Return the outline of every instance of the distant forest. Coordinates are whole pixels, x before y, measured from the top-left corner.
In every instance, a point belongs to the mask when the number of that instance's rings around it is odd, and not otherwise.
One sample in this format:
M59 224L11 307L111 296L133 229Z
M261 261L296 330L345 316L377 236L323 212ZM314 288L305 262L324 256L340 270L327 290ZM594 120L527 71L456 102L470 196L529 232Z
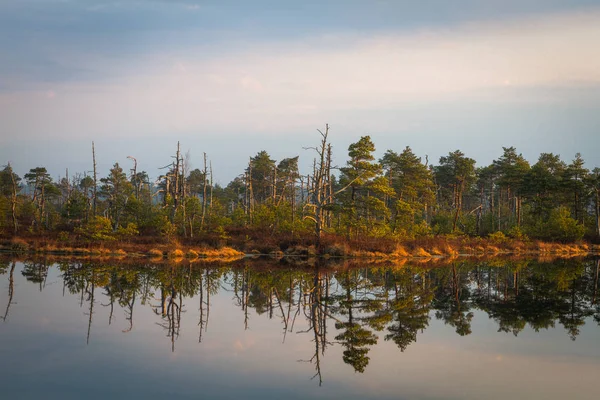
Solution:
M387 150L379 160L374 157L375 145L367 135L349 146L345 165L331 165L332 155L328 125L315 139L315 146L303 152L313 160L311 171L298 171L298 157L273 160L265 150L251 157L247 168L225 187L213 184L211 163L204 154L203 168L189 170L177 144L171 157L166 154L164 174L153 183L146 172L138 171L136 159L128 160L128 169L117 163L108 171L96 171L96 155L92 145L90 149L90 164L94 173L74 173L55 182L43 166L36 166L20 178L7 164L0 172L0 230L4 237L27 235L74 235L92 240L119 240L136 237L191 238L219 238L226 241L232 235L309 238L319 245L324 235L333 235L350 240L363 237L405 240L426 236L445 235L488 236L492 234L520 240L533 239L568 242L584 239L598 241L600 234L600 168L586 169L580 153L568 162L551 153L542 153L533 166L513 147L504 147L502 156L489 165L481 166L459 150L450 152L431 165L413 153L409 146L399 151Z

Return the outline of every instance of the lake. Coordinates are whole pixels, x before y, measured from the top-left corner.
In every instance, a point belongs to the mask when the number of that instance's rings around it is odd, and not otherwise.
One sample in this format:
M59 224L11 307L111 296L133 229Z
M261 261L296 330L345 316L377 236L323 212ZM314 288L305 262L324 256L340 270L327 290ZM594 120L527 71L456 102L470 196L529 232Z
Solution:
M509 259L477 260L459 258L443 264L410 262L399 265L367 262L322 262L315 265L296 259L247 259L232 263L121 261L76 261L20 260L1 258L0 263L0 398L12 399L103 399L107 398L176 399L218 398L223 399L307 398L382 399L597 399L600 374L600 348L599 259L589 258L546 260Z

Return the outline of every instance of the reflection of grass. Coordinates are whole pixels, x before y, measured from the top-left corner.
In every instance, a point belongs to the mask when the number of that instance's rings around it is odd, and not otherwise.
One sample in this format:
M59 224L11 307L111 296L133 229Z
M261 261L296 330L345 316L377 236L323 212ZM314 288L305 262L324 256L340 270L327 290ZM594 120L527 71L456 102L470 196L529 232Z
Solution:
M148 256L152 258L161 258L163 257L163 253L162 251L155 248L151 249L147 252L147 254Z
M443 255L443 252L436 247L433 247L430 251L431 255L435 255L438 256Z
M600 251L600 246L581 243L564 244L506 238L502 240L462 236L429 236L402 240L384 239L376 240L366 237L350 240L334 235L325 236L320 254L310 240L284 242L278 239L271 240L268 246L258 246L258 240L253 245L263 248L276 257L290 255L307 257L372 259L385 260L408 258L450 258L459 254L463 256L491 256L512 254L517 255L551 255L565 258ZM242 258L246 254L231 247L213 248L199 241L183 238L179 241L167 242L148 237L142 237L126 241L92 241L73 235L62 235L57 238L31 235L0 240L0 251L19 253L26 253L99 257L149 257L156 261L163 258L172 259L185 258L192 260L198 258L223 259Z
M427 257L431 257L431 253L427 252L426 250L421 247L418 247L412 251L412 256L417 257L421 257L425 258Z
M192 249L190 249L186 252L185 256L188 258L193 259L198 258L198 252Z
M586 244L563 244L553 243L537 242L537 249L540 254L586 254L590 252L590 247Z
M496 254L500 253L500 249L497 247L492 245L488 245L485 249L486 253L491 254Z
M180 249L174 249L168 253L168 257L171 258L177 259L178 258L183 258L184 256L184 252Z
M86 255L90 254L90 250L86 248L77 248L73 249L73 254L80 255Z
M403 246L399 245L397 246L396 246L395 250L392 254L392 257L397 258L408 257L409 255L409 254Z

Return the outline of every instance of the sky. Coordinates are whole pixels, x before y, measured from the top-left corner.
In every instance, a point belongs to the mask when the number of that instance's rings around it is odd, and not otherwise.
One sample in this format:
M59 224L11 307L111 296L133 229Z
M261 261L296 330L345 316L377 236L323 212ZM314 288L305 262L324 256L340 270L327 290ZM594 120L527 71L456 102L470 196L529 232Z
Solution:
M393 0L215 1L184 1L0 0L0 166L10 162L20 176L36 166L45 166L55 179L66 174L87 173L92 169L91 142L95 142L99 174L104 177L115 161L127 169L132 167L131 155L153 179L160 174L159 168L171 163L179 140L192 168L201 168L203 151L212 163L216 182L224 185L243 172L249 158L264 149L276 160L299 155L304 173L308 173L314 154L303 148L317 145L320 138L317 130L329 123L335 165L346 163L348 145L370 134L379 157L388 149L400 152L407 146L434 165L441 156L458 149L484 166L501 156L503 147L514 146L533 164L542 152L558 153L567 163L580 151L589 169L600 166L600 0L433 0L411 1Z

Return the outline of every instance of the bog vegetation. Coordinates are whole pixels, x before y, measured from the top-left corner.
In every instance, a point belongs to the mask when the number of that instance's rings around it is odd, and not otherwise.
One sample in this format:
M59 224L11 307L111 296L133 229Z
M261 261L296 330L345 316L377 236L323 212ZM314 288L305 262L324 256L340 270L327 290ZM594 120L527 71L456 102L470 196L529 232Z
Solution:
M374 157L375 145L367 135L349 146L345 165L332 165L332 151L326 126L315 146L302 152L314 160L310 171L298 171L298 157L275 160L264 150L249 158L247 168L225 187L213 184L213 168L204 153L203 168L190 170L177 145L171 158L166 154L164 174L153 181L145 171L137 171L137 161L130 157L127 170L118 162L108 171L96 171L96 155L92 145L89 163L94 172L69 174L55 181L44 167L38 165L19 177L8 163L0 172L0 231L3 237L52 237L59 241L100 242L165 242L204 243L214 246L233 245L243 250L259 248L274 250L313 245L319 251L327 246L334 253L339 246L361 243L394 243L421 238L446 237L489 237L498 242L513 239L521 241L536 240L563 242L598 241L600 234L600 168L587 169L579 153L569 163L556 154L543 152L533 166L513 147L505 147L501 156L489 165L477 166L475 160L458 150L450 152L431 165L407 147L399 151L387 150L379 160Z

